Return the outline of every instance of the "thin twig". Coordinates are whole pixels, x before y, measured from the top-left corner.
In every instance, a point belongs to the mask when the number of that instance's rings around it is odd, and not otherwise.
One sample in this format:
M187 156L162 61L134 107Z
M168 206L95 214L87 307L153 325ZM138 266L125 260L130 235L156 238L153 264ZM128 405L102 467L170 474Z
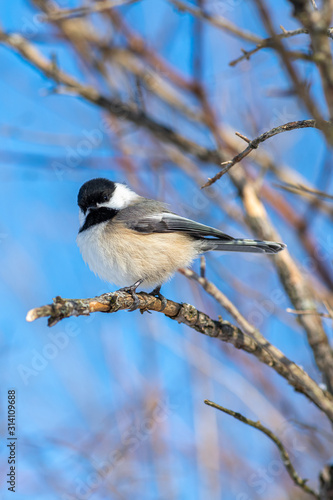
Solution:
M236 133L234 134L243 140L247 143L249 144L252 141L244 135L238 132L234 132Z
M287 123L274 128L262 134L249 142L247 147L240 153L236 155L233 159L222 163L225 167L212 178L209 178L207 182L201 188L205 188L211 185L221 178L224 174L228 172L234 165L242 160L252 152L253 150L258 148L259 144L276 135L281 133L297 129L308 128L318 128L315 120L311 119L309 120L305 120L290 122ZM326 126L332 126L328 121Z
M327 310L330 317L331 318L333 319L333 308L327 301L323 301L323 303Z
M296 419L289 419L288 418L289 422L293 423L299 427L306 430L322 435L327 441L331 441L333 444L333 437L331 432L318 427L315 425L311 425L303 422Z
M239 413L229 409L223 407L209 400L204 401L205 404L221 411L250 426L259 430L267 436L272 441L273 441L279 450L283 463L287 471L293 482L307 493L311 495L319 500L320 498L318 493L316 492L306 484L308 480L307 479L303 479L299 476L291 462L290 457L286 449L278 437L269 429L260 423L260 421L254 421L249 419L245 417Z
M200 276L194 271L191 269L183 268L179 270L184 276L190 279L197 281L209 295L211 295L223 308L227 310L245 332L257 341L267 345L267 341L252 324L247 321L237 308L216 285L207 279L203 276Z
M244 60L249 60L252 55L256 53L260 50L265 48L269 48L273 49L274 47L273 43L270 44L258 45L255 48L248 51L242 49L242 55L235 59L229 62L229 66L235 66L240 62ZM297 59L312 62L314 62L313 56L310 52L306 52L289 50L288 49L287 53L289 57L293 59Z
M306 195L310 195L313 197L317 197L324 198L328 200L333 200L333 195L331 195L323 191L318 190L313 188L311 188L302 184L295 184L287 183L283 185L283 184L274 183L275 186L282 189L293 193L302 196Z
M297 310L289 308L288 308L285 310L289 313L297 315L316 315L325 318L333 319L333 316L329 313L323 313L316 310Z
M241 29L228 20L221 16L216 14L211 14L204 10L194 7L191 3L191 5L179 0L169 0L170 4L171 3L181 11L185 11L188 12L194 16L207 21L216 27L223 30L228 33L236 36L247 41L255 43L260 43L262 39L256 35L246 30Z
M304 34L308 34L309 30L305 28L301 28L289 31L283 30L283 32L278 34L274 37L269 37L263 40L259 43L253 49L249 50L242 50L243 54L237 58L229 62L229 66L234 66L243 60L247 60L253 55L259 51L266 48L275 48L276 41L275 43L276 38L280 39L284 39L292 37L297 35ZM287 51L289 57L302 59L314 62L313 54L309 53L299 52L293 51ZM332 39L333 37L333 28L329 28L327 31L327 36Z

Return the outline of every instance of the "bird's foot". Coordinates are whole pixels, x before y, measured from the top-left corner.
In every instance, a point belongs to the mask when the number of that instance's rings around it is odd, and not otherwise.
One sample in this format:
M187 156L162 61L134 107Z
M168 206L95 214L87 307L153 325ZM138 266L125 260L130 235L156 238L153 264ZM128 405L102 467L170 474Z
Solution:
M123 287L117 291L130 293L133 299L133 304L129 309L131 312L139 308L140 303L140 299L136 293L136 291L139 286L143 281L143 279L140 279L132 285L127 287Z
M161 301L161 307L160 311L162 311L166 308L167 304L167 299L160 293L161 287L162 286L157 286L153 291L148 294L150 295L159 298Z

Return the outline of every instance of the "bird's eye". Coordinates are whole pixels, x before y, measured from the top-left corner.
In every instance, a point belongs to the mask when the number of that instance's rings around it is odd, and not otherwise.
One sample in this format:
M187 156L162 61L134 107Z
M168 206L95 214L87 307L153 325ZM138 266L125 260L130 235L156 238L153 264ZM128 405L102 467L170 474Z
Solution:
M108 200L108 196L106 195L103 196L103 201L107 201Z

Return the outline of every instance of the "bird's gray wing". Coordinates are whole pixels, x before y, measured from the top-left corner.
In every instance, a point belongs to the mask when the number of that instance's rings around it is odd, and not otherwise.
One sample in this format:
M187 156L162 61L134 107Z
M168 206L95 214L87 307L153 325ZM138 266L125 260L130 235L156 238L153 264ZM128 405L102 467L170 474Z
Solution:
M156 205L141 203L133 205L123 210L117 215L117 219L129 228L135 231L146 234L155 233L183 232L195 238L200 238L213 237L230 241L234 238L216 229L180 216L171 212L161 203L155 201Z
M201 241L201 247L202 252L211 250L262 253L274 254L284 249L285 245L281 243L248 239L236 239L216 229L177 215L171 212L162 203L149 200L146 202L137 203L120 211L113 220L118 220L127 227L133 230L144 234L181 232Z

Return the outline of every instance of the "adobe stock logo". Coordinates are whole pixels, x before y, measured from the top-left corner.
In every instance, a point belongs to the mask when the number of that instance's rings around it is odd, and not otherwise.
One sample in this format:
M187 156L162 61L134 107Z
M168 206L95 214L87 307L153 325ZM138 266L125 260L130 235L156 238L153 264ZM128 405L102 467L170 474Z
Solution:
M133 418L134 422L126 428L123 432L117 449L111 450L107 456L105 456L103 461L96 460L92 457L90 461L93 467L92 471L83 477L76 477L75 482L75 491L63 494L61 498L64 500L88 500L98 489L106 479L111 477L117 467L125 466L126 460L129 460L131 454L140 448L158 428L175 412L178 407L177 402L171 401L169 397L157 402L156 407L145 416L138 418L134 415Z
M108 118L103 118L98 127L90 130L82 130L80 139L74 147L65 146L65 158L63 162L57 161L52 161L52 168L59 181L62 180L68 170L77 168L91 155L93 151L97 149L101 146L103 139L113 133L117 130L117 125L113 124ZM119 113L118 123L121 121L127 121L130 110L124 106Z
M222 16L233 11L241 6L244 1L245 0L212 0L211 4L210 5L210 12L213 14L220 15Z
M66 146L65 151L65 162L56 161L52 162L52 168L59 181L62 180L64 175L69 169L73 169L81 165L85 159L91 155L93 151L101 145L106 129L104 131L102 127L89 130L82 130L82 138L77 143L75 147Z
M20 364L17 366L17 370L24 384L27 385L32 377L38 376L49 365L50 361L54 360L59 354L62 351L68 346L70 339L80 334L81 330L74 321L66 323L64 330L56 333L48 333L48 337L51 342L46 343L40 351L36 349L31 349L31 359L29 365Z
M264 466L255 469L253 473L250 474L246 481L249 488L250 488L248 492L244 491L238 493L235 497L236 500L251 500L255 497L265 498L269 498L269 493L274 486L279 485L281 476L286 473L285 467L281 458L269 460ZM298 458L304 456L307 450L307 447L304 443L304 438L301 433L297 433L294 427L290 422L286 420L282 424L276 431L276 434L283 444L288 453L291 460L294 461ZM252 494L254 490L256 494Z
M32 38L40 32L43 27L47 25L44 19L45 15L42 13L37 13L30 17L26 16L21 17L21 27L20 31L21 35L28 39ZM50 1L48 8L49 8L56 12L60 7L65 8L68 4L68 0L57 0L57 7L53 6Z

